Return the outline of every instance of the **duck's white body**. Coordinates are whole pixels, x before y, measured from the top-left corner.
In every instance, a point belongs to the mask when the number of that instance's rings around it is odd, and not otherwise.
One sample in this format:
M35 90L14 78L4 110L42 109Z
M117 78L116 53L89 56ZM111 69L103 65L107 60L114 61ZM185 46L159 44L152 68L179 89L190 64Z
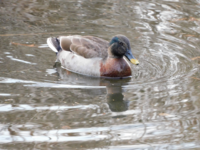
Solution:
M100 58L93 58L88 59L75 54L69 51L62 50L58 52L57 57L57 61L61 63L64 68L70 71L81 74L90 76L99 77L100 77L100 64L102 59ZM77 63L78 62L80 63Z

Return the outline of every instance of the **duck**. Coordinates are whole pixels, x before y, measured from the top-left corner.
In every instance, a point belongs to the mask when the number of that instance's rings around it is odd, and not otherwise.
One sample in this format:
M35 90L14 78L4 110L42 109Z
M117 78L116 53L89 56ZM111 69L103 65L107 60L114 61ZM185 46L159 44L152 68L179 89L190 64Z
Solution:
M117 35L113 36L110 42L98 37L92 36L69 35L67 36L51 37L47 38L47 44L51 50L55 52L57 56L56 62L59 62L63 68L69 71L87 76L100 77L117 78L121 78L130 77L132 74L131 68L129 62L136 65L139 65L139 61L133 56L131 48L129 39L124 35Z

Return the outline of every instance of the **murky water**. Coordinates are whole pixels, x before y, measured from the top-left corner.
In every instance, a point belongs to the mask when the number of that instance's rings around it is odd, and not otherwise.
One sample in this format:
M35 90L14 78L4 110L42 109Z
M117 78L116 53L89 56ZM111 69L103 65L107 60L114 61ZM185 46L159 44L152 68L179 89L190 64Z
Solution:
M97 0L73 0L69 1L61 0L0 0L0 7L0 125L0 149L58 149L121 150L144 149L200 149L200 73L199 69L200 57L200 0L128 0L124 1L116 0L103 1ZM124 34L130 39L133 53L140 61L140 66L132 66L133 78L121 80L112 80L87 77L72 73L63 69L58 65L53 67L56 56L46 45L46 38L50 36L69 35L69 34L94 35L108 40L116 34Z

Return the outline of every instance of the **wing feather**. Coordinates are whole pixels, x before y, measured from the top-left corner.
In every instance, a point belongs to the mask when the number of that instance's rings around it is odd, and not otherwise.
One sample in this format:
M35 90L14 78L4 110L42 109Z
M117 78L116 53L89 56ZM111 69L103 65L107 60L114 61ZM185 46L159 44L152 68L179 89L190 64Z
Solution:
M95 57L106 58L108 54L107 52L108 46L108 41L102 39L97 37L89 36L85 36L75 35L73 36L63 36L59 37L61 48L64 50L75 52L77 54L86 58L93 58Z

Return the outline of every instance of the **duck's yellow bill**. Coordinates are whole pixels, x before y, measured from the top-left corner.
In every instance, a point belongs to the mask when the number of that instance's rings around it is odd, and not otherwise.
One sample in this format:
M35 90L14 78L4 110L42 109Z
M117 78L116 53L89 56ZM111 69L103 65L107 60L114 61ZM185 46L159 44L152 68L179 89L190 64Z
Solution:
M130 59L130 62L136 65L139 65L139 61L136 59Z

